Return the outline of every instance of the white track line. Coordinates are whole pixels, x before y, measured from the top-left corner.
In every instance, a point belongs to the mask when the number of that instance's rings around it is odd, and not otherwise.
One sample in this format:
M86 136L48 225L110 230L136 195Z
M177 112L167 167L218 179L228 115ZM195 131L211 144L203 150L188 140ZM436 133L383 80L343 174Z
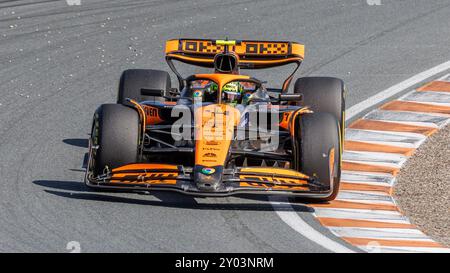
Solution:
M332 233L340 237L365 238L377 239L394 240L402 240L400 239L409 240L416 240L433 241L419 230L415 229L384 228L365 228L343 227L329 227Z
M375 246L358 246L362 249L368 252L379 253L379 252L388 253L450 253L450 250L447 248L422 247L397 247Z
M271 196L269 199L279 217L287 224L296 231L302 235L306 238L333 252L340 253L350 253L355 252L350 249L342 245L322 234L316 230L308 224L297 214L288 201L287 198L283 197ZM283 204L283 210L281 211L276 210L276 205L280 205L278 204ZM286 210L286 205L291 207Z
M386 122L401 123L434 128L438 128L446 124L448 117L446 116L441 116L434 114L429 114L413 112L396 111L380 110L376 110L371 112L364 117L364 119L369 120L376 120Z
M358 115L362 112L407 89L428 79L435 75L450 69L450 60L418 74L395 85L387 89L377 93L377 94L347 109L346 110L346 121L347 121ZM287 225L307 238L328 250L335 252L354 252L343 245L334 241L317 231L309 225L299 216L295 210L291 207L292 210L284 211L279 211L275 208L278 202L272 196L269 199L277 214Z
M377 210L359 209L350 209L328 208L315 208L313 213L315 217L328 218L346 219L363 220L383 221L390 220L400 220L404 221L408 219L400 213L396 211Z

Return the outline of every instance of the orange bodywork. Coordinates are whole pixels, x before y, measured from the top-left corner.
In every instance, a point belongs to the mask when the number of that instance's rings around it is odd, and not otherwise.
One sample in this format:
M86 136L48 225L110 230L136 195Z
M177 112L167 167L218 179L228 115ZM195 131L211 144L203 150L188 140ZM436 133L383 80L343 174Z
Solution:
M250 182L240 182L240 186L245 187L251 187L270 188L276 190L297 190L299 191L308 190L308 176L294 170L289 169L275 168L248 167L247 167L241 169L241 173L239 177L242 180L250 180L270 182L274 182L275 185L261 184L254 183ZM276 183L290 184L292 185L276 185ZM287 177L276 177L278 176L289 176Z
M160 111L159 108L151 106L145 105L143 105L143 109L145 113L146 119L146 125L153 125L158 124L164 121L165 120L161 119L159 111Z
M293 122L295 122L297 116L301 114L309 113L313 113L312 112L308 107L304 107L297 110L283 113L283 115L279 125L282 128L290 131L291 136L294 136L295 132L294 131L295 126L294 126Z
M172 185L177 183L175 179L178 175L178 170L177 166L173 165L165 164L130 164L111 170L114 174L111 178L111 183L138 184L167 184ZM151 171L156 169L163 170L163 171L156 173ZM127 177L130 177L130 180L126 180ZM121 171L126 171L122 173Z
M230 144L233 137L235 127L240 122L240 112L233 107L223 104L215 104L197 108L195 115L195 137L196 142L195 157L195 161L196 165L200 165L208 167L218 166L222 166L227 158Z

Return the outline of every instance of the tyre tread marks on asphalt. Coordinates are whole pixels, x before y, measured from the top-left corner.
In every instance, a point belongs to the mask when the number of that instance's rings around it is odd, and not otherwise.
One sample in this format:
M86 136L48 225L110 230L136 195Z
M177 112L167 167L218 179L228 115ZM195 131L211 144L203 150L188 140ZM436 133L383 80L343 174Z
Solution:
M320 223L345 241L365 251L374 252L450 252L450 249L446 248L426 235L410 222L401 212L392 196L395 179L401 167L426 138L450 122L450 74L440 79L430 82L398 99L385 104L349 125L347 130L343 160L343 171L340 188L340 192L336 200L325 204L313 204L315 215Z

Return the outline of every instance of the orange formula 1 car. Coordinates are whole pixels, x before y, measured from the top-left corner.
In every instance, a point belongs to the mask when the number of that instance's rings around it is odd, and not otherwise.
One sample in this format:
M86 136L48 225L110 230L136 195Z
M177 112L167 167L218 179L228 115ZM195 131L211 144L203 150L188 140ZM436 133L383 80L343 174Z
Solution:
M183 39L166 41L166 61L177 77L179 88L172 88L169 74L164 71L145 69L133 69L124 71L120 80L117 104L102 104L95 112L89 148L89 159L85 181L88 187L137 191L167 190L198 196L227 196L235 194L279 194L311 198L320 201L333 200L337 195L340 179L344 121L344 85L341 79L326 77L306 77L297 79L293 90L289 90L290 82L304 58L304 46L294 42L271 41ZM244 69L260 69L289 65L296 65L293 73L288 76L281 88L267 88L264 81L239 73ZM174 61L214 69L212 74L196 74L185 78L176 69Z

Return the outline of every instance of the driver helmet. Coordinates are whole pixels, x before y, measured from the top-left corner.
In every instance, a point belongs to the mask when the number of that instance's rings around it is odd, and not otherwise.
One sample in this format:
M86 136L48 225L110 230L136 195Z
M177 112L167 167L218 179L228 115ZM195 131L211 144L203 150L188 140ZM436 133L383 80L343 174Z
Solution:
M222 98L223 102L227 103L232 105L241 104L243 100L243 95L244 90L240 83L238 82L231 82L223 86L222 91Z

